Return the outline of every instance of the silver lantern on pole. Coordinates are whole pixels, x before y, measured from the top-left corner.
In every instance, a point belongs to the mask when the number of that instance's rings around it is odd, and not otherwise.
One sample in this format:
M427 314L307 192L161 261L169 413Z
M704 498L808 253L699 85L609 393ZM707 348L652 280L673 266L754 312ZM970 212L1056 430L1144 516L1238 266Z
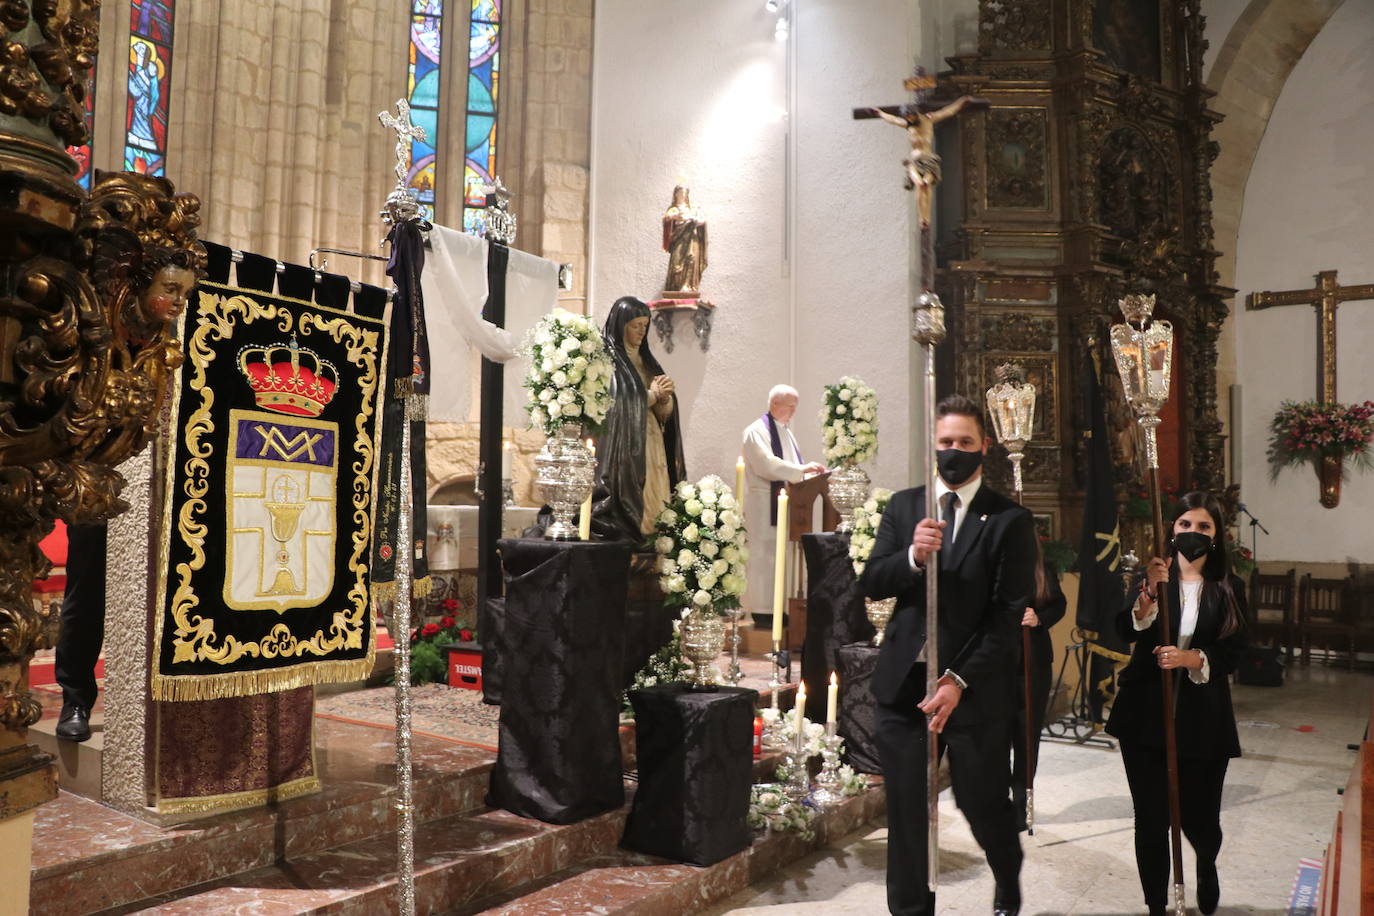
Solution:
M1037 391L1035 386L1024 379L1024 370L1007 362L994 370L998 382L986 391L986 401L997 438L1007 450L1013 469L1014 489L1018 494L1024 489L1021 464L1024 457L1024 450L1031 437Z
M1169 321L1151 320L1155 304L1155 295L1133 294L1124 297L1118 302L1126 323L1111 327L1110 342L1125 396L1135 415L1144 437L1153 516L1154 556L1162 557L1165 553L1166 531L1162 511L1157 429L1161 421L1159 414L1168 401L1172 365L1173 331ZM1178 764L1174 711L1175 678L1173 672L1161 668L1161 695L1169 806L1175 916L1185 916L1184 887ZM1156 597L1158 638L1161 646L1172 644L1168 599L1169 589L1161 589Z

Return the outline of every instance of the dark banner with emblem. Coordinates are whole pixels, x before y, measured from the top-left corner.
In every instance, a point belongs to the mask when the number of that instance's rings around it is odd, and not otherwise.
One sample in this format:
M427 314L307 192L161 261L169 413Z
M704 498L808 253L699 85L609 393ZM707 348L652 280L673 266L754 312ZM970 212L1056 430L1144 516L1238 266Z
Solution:
M166 507L152 691L159 700L204 700L361 679L371 673L376 638L369 609L369 551L375 507L377 444L386 340L383 320L263 292L204 282L188 308L182 333L186 358L174 395L170 457L166 470Z
M1078 564L1080 576L1076 623L1083 632L1091 654L1088 698L1094 721L1101 721L1103 707L1115 697L1115 670L1129 659L1129 648L1117 632L1116 617L1121 612L1124 588L1120 567L1122 558L1118 509L1114 493L1111 455L1107 437L1105 413L1095 360L1090 355L1084 368L1084 403L1088 412L1086 492Z

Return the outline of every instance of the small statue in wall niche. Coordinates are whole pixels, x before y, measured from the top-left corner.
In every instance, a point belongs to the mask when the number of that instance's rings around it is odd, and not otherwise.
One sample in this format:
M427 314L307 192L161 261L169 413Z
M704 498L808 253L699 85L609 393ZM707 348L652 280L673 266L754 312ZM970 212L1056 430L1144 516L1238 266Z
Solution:
M663 217L663 249L670 254L663 295L663 299L696 299L699 295L702 275L707 267L707 233L706 222L690 200L690 189L679 184L674 188L672 202Z

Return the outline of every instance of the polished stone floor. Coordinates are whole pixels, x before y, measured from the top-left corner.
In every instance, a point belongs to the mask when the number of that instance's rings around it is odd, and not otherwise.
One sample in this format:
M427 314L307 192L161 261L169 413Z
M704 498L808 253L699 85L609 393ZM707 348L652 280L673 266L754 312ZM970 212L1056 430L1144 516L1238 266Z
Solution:
M1341 802L1336 790L1345 785L1355 756L1346 746L1361 740L1369 714L1374 675L1316 666L1291 669L1284 688L1233 687L1244 757L1232 762L1227 779L1222 818L1225 840L1219 863L1222 893L1219 914L1286 915L1300 858L1321 858ZM1023 877L1025 916L1100 916L1144 913L1132 851L1131 805L1119 755L1113 750L1045 742L1036 787L1036 834L1023 840L1027 856ZM756 884L707 912L712 916L774 916L884 913L886 826L881 821L791 865L766 882ZM947 791L941 798L942 844L940 916L989 914L993 883L980 851ZM1193 859L1185 841L1186 875L1193 875Z

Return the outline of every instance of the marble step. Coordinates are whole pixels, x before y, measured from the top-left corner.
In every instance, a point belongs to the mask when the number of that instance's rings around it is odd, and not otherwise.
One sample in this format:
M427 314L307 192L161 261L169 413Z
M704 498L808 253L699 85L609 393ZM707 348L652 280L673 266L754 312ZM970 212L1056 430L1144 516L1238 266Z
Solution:
M883 814L885 797L880 780L866 794L848 799L819 815L813 825L815 837L806 840L794 833L769 833L757 836L751 848L705 868L686 865L623 850L590 858L548 877L450 911L446 916L662 916L667 913L682 916L704 910L770 875L817 848L837 840Z
M172 828L160 827L64 791L57 800L37 810L30 912L44 916L75 916L105 910L319 852L380 835L394 837L395 821L390 732L319 719L316 726L323 740L316 762L327 774L322 792L272 806L220 815ZM495 755L485 750L417 737L414 749L417 823L436 821L481 809ZM375 754L359 753L375 742Z
M619 842L628 808L623 808L568 826L555 826L494 810L431 821L415 829L416 913L438 914L560 871L592 857L610 855ZM215 913L338 916L359 916L397 912L396 834L388 833L125 905L100 911L98 916L135 913L187 916Z

